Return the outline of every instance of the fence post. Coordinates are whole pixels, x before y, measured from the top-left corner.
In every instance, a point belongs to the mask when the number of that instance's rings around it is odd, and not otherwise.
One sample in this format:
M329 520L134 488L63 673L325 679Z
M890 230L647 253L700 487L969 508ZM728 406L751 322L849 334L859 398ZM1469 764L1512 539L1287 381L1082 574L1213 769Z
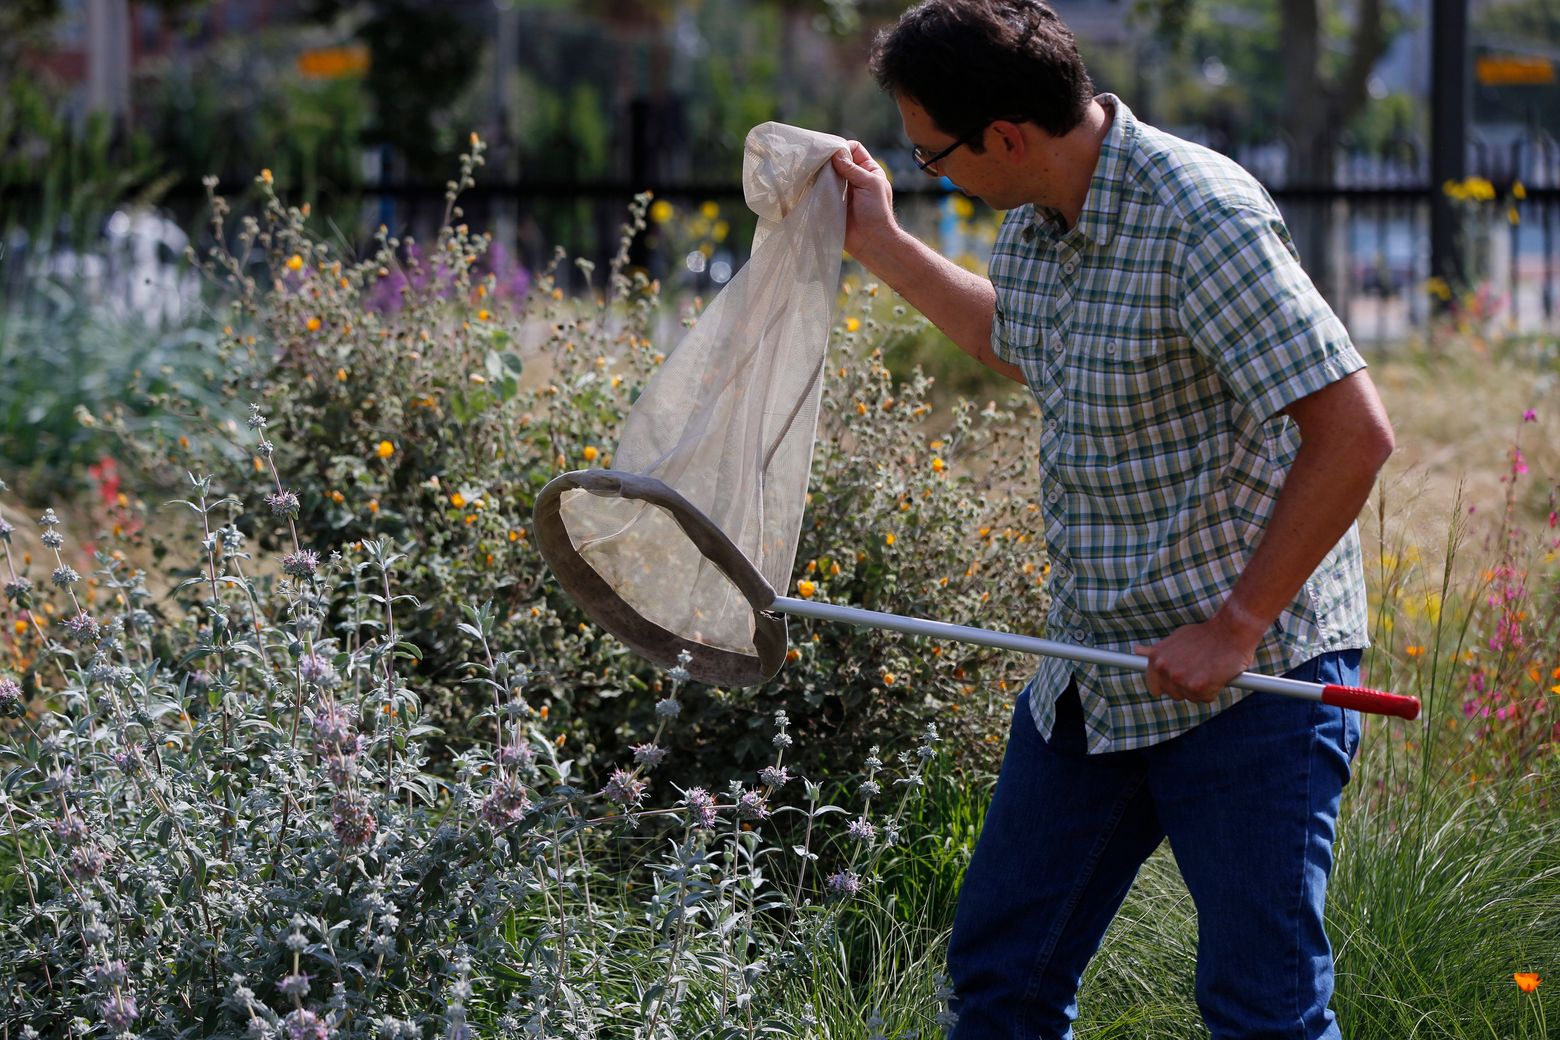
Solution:
M1431 274L1442 278L1456 290L1465 287L1465 268L1457 212L1443 188L1447 181L1465 178L1470 86L1468 72L1468 0L1433 0L1431 42L1431 146L1430 169L1431 221Z

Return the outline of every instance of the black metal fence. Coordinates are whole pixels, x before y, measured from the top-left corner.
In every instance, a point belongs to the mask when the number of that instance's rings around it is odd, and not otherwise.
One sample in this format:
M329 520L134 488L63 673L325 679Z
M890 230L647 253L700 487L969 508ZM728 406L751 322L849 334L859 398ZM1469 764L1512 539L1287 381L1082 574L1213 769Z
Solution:
M1406 140L1370 153L1352 151L1334 164L1332 185L1292 184L1281 147L1233 150L1233 156L1265 183L1283 211L1308 271L1359 341L1389 343L1420 333L1434 314L1447 312L1513 331L1559 333L1560 241L1560 143L1543 134L1524 134L1499 142L1477 140L1470 149L1468 179L1454 184L1430 185L1424 147ZM642 186L625 181L480 183L462 198L466 222L490 230L508 259L534 272L550 263L558 246L601 265L616 253L633 195ZM734 181L650 184L660 207L647 232L634 243L633 257L672 290L711 293L744 261L754 222ZM907 167L895 179L900 220L944 253L982 264L999 216ZM445 212L444 184L387 183L370 186L317 203L349 237L356 226L362 243L380 223L427 241ZM72 255L62 259L46 239L15 231L25 221L25 200L12 196L5 216L11 225L0 260L0 296L17 294L35 273L101 269L105 263ZM1461 216L1465 278L1456 286L1430 277L1430 207L1449 195ZM200 230L205 200L198 190L175 190L163 199L167 227ZM573 291L585 288L586 276L567 264L559 277ZM143 246L137 263L154 265L173 250L164 243L150 261Z

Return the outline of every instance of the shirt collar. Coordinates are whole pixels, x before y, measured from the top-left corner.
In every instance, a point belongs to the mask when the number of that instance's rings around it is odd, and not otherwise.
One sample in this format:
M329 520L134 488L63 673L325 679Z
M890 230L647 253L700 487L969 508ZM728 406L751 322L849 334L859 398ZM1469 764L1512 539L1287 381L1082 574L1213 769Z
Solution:
M1138 131L1137 123L1128 106L1113 94L1103 93L1096 98L1115 114L1112 125L1102 143L1100 153L1077 225L1078 231L1100 246L1108 244L1118 224L1121 205L1125 195L1124 182L1129 152L1136 142ZM1064 232L1060 215L1054 209L1037 207L1034 212L1034 225L1039 233L1051 239L1063 236Z

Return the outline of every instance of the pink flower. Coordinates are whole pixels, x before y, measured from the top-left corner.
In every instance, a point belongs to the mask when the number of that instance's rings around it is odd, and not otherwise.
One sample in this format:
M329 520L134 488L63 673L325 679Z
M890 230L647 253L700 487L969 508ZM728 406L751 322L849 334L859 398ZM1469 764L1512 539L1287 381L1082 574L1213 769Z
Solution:
M1537 412L1533 409L1528 409L1523 413L1522 420L1524 422L1537 422Z

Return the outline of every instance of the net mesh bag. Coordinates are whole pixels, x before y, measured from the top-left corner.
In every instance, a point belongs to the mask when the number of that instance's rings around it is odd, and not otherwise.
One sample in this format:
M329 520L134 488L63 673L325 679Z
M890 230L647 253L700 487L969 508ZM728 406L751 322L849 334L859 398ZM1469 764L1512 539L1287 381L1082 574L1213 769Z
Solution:
M777 123L764 123L748 133L743 164L744 197L759 218L750 259L713 300L634 403L613 456L613 468L562 473L545 487L534 508L538 548L560 583L591 619L650 661L668 668L687 651L690 676L713 685L752 685L774 675L786 653L785 619L765 610L790 580L805 502L827 344L837 294L845 225L845 187L828 160L847 143L840 138Z

